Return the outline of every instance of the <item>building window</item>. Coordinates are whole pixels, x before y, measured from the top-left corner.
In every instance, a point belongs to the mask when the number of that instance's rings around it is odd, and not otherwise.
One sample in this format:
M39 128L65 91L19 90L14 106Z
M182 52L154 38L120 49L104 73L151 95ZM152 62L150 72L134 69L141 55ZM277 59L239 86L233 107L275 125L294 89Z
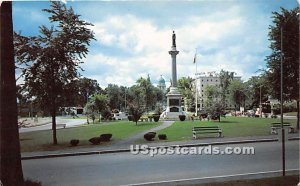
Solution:
M202 83L202 88L204 86Z

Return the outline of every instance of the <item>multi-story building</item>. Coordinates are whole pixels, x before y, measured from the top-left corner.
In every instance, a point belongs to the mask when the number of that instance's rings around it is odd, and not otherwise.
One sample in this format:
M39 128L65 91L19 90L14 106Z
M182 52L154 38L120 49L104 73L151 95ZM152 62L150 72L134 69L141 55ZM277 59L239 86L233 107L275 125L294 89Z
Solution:
M218 74L214 73L207 73L210 75L203 75L197 76L196 81L193 86L197 85L197 96L198 110L202 110L205 109L205 103L207 99L207 98L204 93L207 86L215 86L220 87L220 78ZM234 108L234 104L230 102L232 101L226 100L225 103L227 108ZM233 78L237 80L241 80L241 77L237 76ZM194 89L195 91L195 86ZM220 97L219 99L221 99Z

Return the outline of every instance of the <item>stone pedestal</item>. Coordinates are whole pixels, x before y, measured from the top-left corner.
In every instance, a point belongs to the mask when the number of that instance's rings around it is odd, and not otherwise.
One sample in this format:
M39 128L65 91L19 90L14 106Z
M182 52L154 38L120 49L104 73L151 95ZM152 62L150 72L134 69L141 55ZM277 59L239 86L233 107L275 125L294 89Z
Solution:
M185 114L182 109L181 104L182 95L178 92L176 87L171 87L170 91L167 95L167 106L166 110L163 114L163 117L166 118L175 119L179 119L179 115L185 115Z

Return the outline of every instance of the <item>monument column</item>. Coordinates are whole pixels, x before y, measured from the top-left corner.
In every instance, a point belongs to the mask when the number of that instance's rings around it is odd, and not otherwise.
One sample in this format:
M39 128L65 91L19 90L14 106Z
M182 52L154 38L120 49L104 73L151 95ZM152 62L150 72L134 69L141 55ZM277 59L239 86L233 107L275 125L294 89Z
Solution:
M177 76L176 61L176 55L180 52L176 50L176 36L174 31L173 30L172 41L172 46L170 51L169 52L170 56L171 54L172 62L172 87L177 87Z
M176 38L175 31L173 31L172 40L172 46L170 51L169 52L170 56L171 54L172 62L172 84L171 88L173 88L172 91L175 91L177 88L177 70L176 65L177 67L176 60L176 55L180 52L176 50Z
M171 54L172 64L172 78L171 82L172 84L170 88L170 90L167 95L167 106L166 110L162 115L163 117L168 118L179 119L178 117L179 115L183 115L185 114L182 109L181 106L181 101L182 95L178 92L177 87L177 82L176 55L180 52L176 50L176 36L174 31L173 30L172 40L172 44L171 49L169 52L170 56Z

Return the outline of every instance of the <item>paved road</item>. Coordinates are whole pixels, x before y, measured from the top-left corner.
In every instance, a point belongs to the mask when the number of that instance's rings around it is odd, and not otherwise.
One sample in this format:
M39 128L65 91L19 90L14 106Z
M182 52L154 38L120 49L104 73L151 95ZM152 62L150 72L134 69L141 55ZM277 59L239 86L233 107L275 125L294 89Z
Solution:
M59 118L59 116L56 120L56 123L59 124L66 124L66 128L72 127L84 124L85 122L86 124L86 119L69 119ZM37 131L44 130L48 130L52 129L52 123L51 123L48 124L34 127L26 128L20 128L19 131L21 133L26 132ZM49 121L51 122L51 120Z
M62 186L67 185L77 186L115 185L136 184L140 183L184 179L238 174L280 170L281 168L281 147L279 142L269 142L267 143L256 143L240 145L233 145L230 147L241 146L251 146L255 147L255 155L159 155L152 157L145 155L133 155L129 153L104 154L100 155L79 156L58 158L31 160L22 160L24 176L32 179L41 181L45 186L56 185ZM299 169L299 141L289 141L286 145L287 152L286 155L286 165L287 169ZM227 146L220 146L222 150Z

